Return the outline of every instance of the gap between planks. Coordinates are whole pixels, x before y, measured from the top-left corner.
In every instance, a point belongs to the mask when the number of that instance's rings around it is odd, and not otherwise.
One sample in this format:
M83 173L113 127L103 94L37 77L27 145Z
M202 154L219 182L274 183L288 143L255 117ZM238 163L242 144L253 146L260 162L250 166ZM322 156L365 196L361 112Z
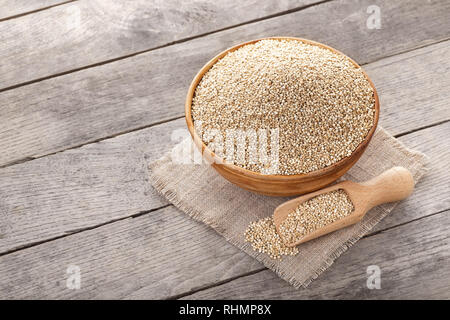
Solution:
M59 235L55 236L51 236L46 239L31 242L22 244L8 250L8 249L1 253L0 256L6 255L15 252L28 248L48 242L63 238L70 235L97 228L101 226L107 225L118 221L126 219L130 217L135 217L161 209L167 207L167 204L163 204L155 207L148 210L137 210L137 212L129 215L125 215L117 217L107 221L103 221L96 224L75 229L71 229L64 231L64 234ZM435 127L439 127L440 125L444 125L449 121L445 121L445 122L438 125L432 126L418 130L414 130L411 134L416 133L420 131L429 129ZM401 136L406 136L409 134L405 134Z
M124 241L124 238L120 237L118 233L117 236L122 239L117 243L117 241L113 239L108 238L107 235L111 233L106 232L106 233L102 232L98 233L97 233L95 234L102 235L99 239L96 235L94 238L92 238L93 234L92 233L86 236L87 237L82 237L74 235L75 239L71 240L70 239L66 240L63 242L64 244L60 243L57 245L56 243L54 246L50 246L54 248L52 249L57 249L60 253L62 249L63 251L64 252L69 253L72 258L72 255L74 259L77 259L75 261L79 260L80 261L78 262L83 263L82 261L87 261L89 260L84 260L94 253L98 253L99 248L96 249L94 248L92 252L80 260L80 257L76 258L76 254L72 253L71 254L72 250L70 249L70 243L76 243L77 241L76 239L80 240L81 239L85 239L90 238L91 240L89 241L92 241L92 239L98 239L94 241L97 242L105 236L106 236L106 240L108 240L108 244L110 248L112 248L116 247L120 244L120 241ZM191 222L186 224L185 218L186 218L184 214L175 212L172 213L175 213L176 220L173 220L178 222L178 223L175 227L174 225L175 231L177 228L181 228L181 227L185 229L187 228L190 230L183 230L179 235L175 234L177 241L174 242L177 243L180 241L183 241L185 236L189 237L189 235L184 231L188 231L192 230L190 228L197 224ZM407 141L415 141L418 137L429 137L429 140L425 139L421 142L420 141L419 145L428 145L428 141L434 137L437 137L437 134L440 134L445 133L449 126L445 125L441 125L443 126L440 126L440 130L431 129L425 130L430 132L426 133L425 133L421 135L413 134L412 133L413 137L410 137L409 140L407 138ZM163 217L169 215L164 215L162 211L160 210L159 218L158 218L154 221L151 219L153 222L151 222L151 227L150 231L147 226L143 229L151 233L156 232L153 228L161 229L161 226L164 227L165 225L170 227L170 223L169 225L166 224L160 225L158 224L159 219L167 219ZM196 249L194 250L201 250L198 252L200 252L205 249L208 251L203 245L199 249L197 244L198 242L202 242L205 238L204 236L208 234L214 233L211 229L211 232L206 232L205 234L201 233L199 234L204 235L198 239L194 241L190 240L188 240L192 242L191 245L195 245ZM408 213L409 209L408 208L408 204L406 203L402 203L402 205L399 205L396 209L398 214L395 216L401 215L401 216ZM245 270L246 269L253 268L254 270L250 270L255 272L255 268L256 269L260 269L260 265L252 265L250 264L250 267L243 267L242 264L234 268L232 273L236 273L236 269L241 271L241 272ZM222 248L222 246L223 239L218 235L215 236L211 238L209 236L205 239L210 239L214 241L212 242L218 242L212 247L216 247L218 246ZM228 261L227 259L224 260L230 263L236 262L238 258L242 260L242 254L236 254L235 251L240 251L237 249L233 250L231 250L231 254L232 253L235 253L230 258L232 261ZM26 261L33 252L34 251L31 251L24 255L15 255L15 259L14 257L13 260L19 259L23 259ZM136 292L137 296L141 295L146 292L148 293L149 287L153 288L155 286L148 283L148 279L146 280L147 284L145 288L142 292ZM215 255L217 254L211 254L214 252L208 252L210 253L206 255L212 259L216 259L216 263L218 261L222 261L222 257ZM203 263L203 267L205 272L207 271L209 275L204 277L208 278L207 279L212 277L214 280L218 277L214 275L211 275L211 271L215 271L207 268L205 270L204 265L204 261ZM153 263L149 262L148 262L146 267L144 262L144 270L149 268L149 267L153 268L154 267L160 269L160 267L158 267L158 264L154 265ZM131 222L129 222L133 220L127 219L121 222L129 221L127 225L140 225L143 223L136 221L135 223ZM123 223L113 224L116 225L116 226L109 230L121 230L124 231L123 227L119 227L118 225L123 225ZM387 224L385 222L387 222L386 220L389 220L388 223L392 223L392 215L390 215L383 220L383 224ZM160 235L155 238L159 239L162 236L166 234L166 232L171 233L170 229L169 231L163 231ZM438 187L436 192L442 192L441 187L440 189L438 185L435 180L434 182L432 179L431 183L434 183ZM107 287L110 285L107 283L101 282L99 283L103 283L102 286L102 292L104 292L105 286ZM36 250L36 252L41 252L41 253L37 255L39 257L43 250L47 253L48 249L38 249L40 250ZM137 242L140 247L139 243L142 241L141 236L138 236L138 239L135 239ZM230 251L230 250L229 246L226 246L222 249L230 253ZM136 234L136 232L140 233L143 231L141 230L136 230L131 233L132 235ZM421 190L423 190L423 187L426 187L427 183L423 184L424 180L421 185ZM417 200L416 202L412 204L413 208L417 208ZM143 260L146 256L148 259L148 252L142 257ZM250 261L252 260L246 261L244 258L244 262L247 264L252 262ZM128 268L126 264L122 267L125 268L124 272ZM189 283L187 284L183 284L182 287L188 287ZM149 240L145 241L147 247L151 244L147 242ZM95 289L92 293L93 296L100 293L95 293ZM435 150L434 154L439 154L439 151ZM171 206L169 212L170 212L174 211L174 210ZM445 178L444 181L440 181L440 185L441 184L445 183ZM166 259L167 257L165 256L161 256L162 259ZM108 254L108 251L105 252L101 255ZM139 273L138 274L136 280L140 278ZM123 254L119 254L119 257L123 257ZM164 288L164 282L160 283ZM91 293L85 292L85 294L91 295ZM50 264L52 260L48 261L46 262ZM149 219L143 219L145 220L143 221L149 221ZM150 257L154 257L153 252ZM174 296L173 294L171 295L170 294L166 296ZM430 190L430 188L426 188L425 190ZM110 229L109 228L109 227L104 229L106 230ZM115 234L116 231L111 231ZM184 269L188 266L183 266ZM137 288L138 291L140 290L138 286ZM430 183L430 181L428 181L428 186ZM169 254L169 259L171 255L172 254ZM431 211L429 210L425 210L425 212L427 211ZM396 221L396 218L394 218L394 221ZM205 230L208 229L205 226ZM181 234L182 238L179 238ZM66 245L69 245L69 247L66 247ZM126 249L127 252L130 249ZM68 254L64 254L65 257ZM95 261L91 262L95 264ZM184 281L188 281L185 278ZM211 279L207 280L211 282ZM147 251L152 249L147 249ZM174 253L176 257L176 255L178 254ZM20 275L16 275L15 277L16 277ZM104 281L99 279L98 279L100 281ZM99 246L94 246L94 247L98 247ZM402 207L401 211L400 207ZM446 207L447 209L448 211L448 207ZM128 232L124 234L128 234ZM228 248L227 250L224 248ZM44 264L45 266L45 262L43 262ZM183 281L183 277L181 277L182 279ZM225 280L227 279L223 279L221 280ZM14 282L11 283L13 284L15 283ZM17 285L17 283L16 282L15 285ZM186 228L185 227L181 226L186 226ZM85 242L84 247L86 244ZM67 252L65 251L70 250ZM164 263L164 260L163 261L162 263ZM227 270L229 267L228 265ZM136 290L136 287L135 289L132 290ZM123 234L123 232L120 233ZM62 291L61 294L63 294ZM437 169L439 168L434 168ZM423 200L422 198L421 201ZM196 230L198 229L193 229ZM220 239L221 241L218 240ZM37 266L33 267L34 268ZM94 280L96 279L95 277ZM197 286L200 287L202 286Z
M155 51L136 58L125 59L121 63L85 70L54 81L44 81L37 85L27 86L4 93L4 119L7 123L1 144L9 151L4 153L1 164L21 162L51 153L86 144L87 141L100 141L104 137L146 126L150 123L181 115L178 107L182 105L184 87L196 71L196 66L225 46L232 46L234 39L242 38L255 38L272 33L296 35L301 35L334 45L338 42L343 42L337 47L363 63L388 55L435 41L447 37L438 26L440 19L436 12L447 12L444 3L423 7L427 17L432 18L436 22L428 27L420 25L413 30L407 23L417 15L417 4L392 5L392 1L383 5L390 14L385 17L385 30L381 32L356 31L351 40L348 35L352 30L351 26L365 17L366 13L359 7L354 10L352 1L344 5L334 1L310 10L285 15L280 18L265 20L261 22L191 41L185 44ZM150 69L146 67L149 61L156 65L175 64L179 52L190 52L183 63L173 65L176 75L164 76L164 71L155 66ZM322 16L324 20L329 20L331 27L340 31L341 39L329 32L325 33L315 27L316 20ZM127 100L120 94L108 89L107 85L128 91L127 85L135 97ZM353 24L346 23L341 26L341 20L348 15L348 11L352 13ZM431 123L443 119L432 112L426 122ZM388 26L398 24L398 20L403 21L404 28L393 28ZM332 17L323 16L327 10L338 11ZM150 75L141 81L139 72ZM86 100L90 95L99 96L100 99ZM146 107L150 104L153 108L154 112L148 112ZM170 86L172 92L163 89L166 83ZM130 112L122 113L123 106L129 108ZM191 53L192 47L197 47L199 52ZM154 82L153 88L142 88ZM366 45L355 46L352 42L362 43ZM21 110L26 107L28 112L20 114ZM385 43L381 48L373 43ZM412 92L414 99L421 98ZM19 131L26 125L28 130ZM137 71L127 71L135 67ZM393 133L401 132L398 128ZM430 67L436 69L432 62ZM108 116L117 113L115 117ZM103 119L101 123L97 118Z
M62 72L20 83L0 89L0 93L18 88L24 86L55 78L66 75L96 67L119 61L153 51L189 41L236 28L250 24L255 23L293 13L297 12L316 6L333 1L338 1L336 0L323 0L318 2L305 5L295 8L276 13L247 21L200 34L187 37L154 47L142 50L132 53L98 62L84 66L72 69ZM79 0L73 0L48 7L41 10L34 11L37 12L54 7L65 4L77 1ZM28 14L24 14L22 15L18 15L18 17L23 16Z
M81 144L61 150L39 156L32 157L28 157L9 163L2 165L0 165L0 169L19 164L23 164L23 163L41 158L61 153L65 151L77 149L82 147L88 145L110 139L130 133L150 128L159 125L184 118L184 115L160 121L134 129L132 129L122 132L105 137L104 137Z
M414 132L417 131L416 129ZM405 132L404 136L406 134ZM181 118L181 117L180 116L180 118ZM434 125L433 124L433 126L434 126ZM131 132L131 131L130 130L130 132ZM102 138L102 140L103 140L103 139ZM100 141L100 140L99 139L99 141ZM80 230L80 232L81 232L81 231Z
M450 121L450 119L446 119L448 120L439 121L439 122L424 126L410 130L400 133L394 135L395 138L397 138L413 133L426 129L443 124L444 124Z
M65 151L79 148L90 144L99 142L123 135L138 131L169 122L184 118L184 114L179 116L173 117L166 119L160 120L147 125L141 126L99 138L94 140L90 140L83 143L72 146L53 152L48 153L38 156L30 156L7 163L0 165L0 169L15 165L20 164L37 159L60 153ZM378 59L372 62L361 64L362 67L378 62L391 57L398 56L415 51L421 49L433 46L450 40L450 38L445 39L406 50L401 52ZM395 134L393 136L397 138L408 134L448 122L450 119L446 119L441 121ZM324 2L334 1L333 0L329 0ZM0 88L0 93L2 91Z
M154 199L151 197L153 200L145 203L145 205L136 205L132 204L125 212L125 208L123 206L119 208L113 208L120 211L112 213L108 213L104 212L101 214L107 214L109 218L96 219L91 225L84 223L75 223L75 221L69 221L72 225L65 230L53 230L53 232L48 231L45 236L48 239L53 239L57 236L64 235L63 232L75 229L80 230L79 227L86 228L92 227L92 224L97 225L101 224L106 223L117 218L122 218L129 215L128 210L132 212L141 212L144 210L149 210L148 206L153 207L157 207L162 204L160 202L154 203ZM48 211L49 209L53 210L53 208L45 205L45 199L41 196L37 195L38 191L25 191L22 195L17 197L13 195L5 197L6 203L4 207L5 212L11 212L14 220L14 224L20 223L20 213L25 214L31 214L30 210L26 208L16 210L14 206L14 202L17 205L24 205L21 202L27 203L27 201L33 201L29 199L39 200L39 203L33 204L34 205L40 206L44 205L44 207L33 211L43 210L43 213ZM67 164L69 168L69 172L68 173L71 179L75 179L75 184L77 187L74 196L79 197L86 197L85 192L82 186L86 183L83 181L79 181L77 180L87 178L91 179L91 175L97 174L93 172L98 170L102 170L106 169L102 166L94 170L96 167L96 157L89 160L90 161L94 161L91 168L83 172L81 176L78 174L79 177L73 175L70 171L77 167L73 165L73 163L68 162L66 163L64 159L73 159L72 155L78 154L80 152L74 152L74 150L64 150L69 153L67 156L57 157L59 163L54 163L55 160L49 160L52 166L61 167L61 165ZM71 206L75 205L70 198L65 197L57 192L53 188L61 187L61 183L63 183L63 179L59 176L66 173L62 171L54 176L53 173L47 171L44 163L44 167L38 166L36 167L32 165L32 172L40 171L45 172L53 177L52 179L56 179L56 182L48 181L53 186L48 189L43 188L49 192L50 192L49 198L54 192L56 197L56 202L55 206L58 206L58 202L63 201L68 201L68 203L64 205L67 208L72 208ZM168 129L169 131L165 133L166 137L162 139L163 141L159 143L165 144L170 141L170 130L176 129L182 122L181 120L182 116L179 119L179 120L167 122L162 121L161 125L162 125L161 129L156 129L156 131L152 131L153 129L149 131L143 129L137 132L129 133L130 143L134 143L135 136L139 136L138 132L142 132L141 136L150 138L149 141L153 141L151 137L153 132L158 132L163 133L159 131L161 130L165 131ZM417 62L427 57L422 55L414 55L414 58L409 55L406 57L400 57L393 59L388 59L386 63L389 69L392 69L393 61L399 65L394 69L401 69L407 67L415 66ZM45 241L45 239L41 233L36 231L37 233L33 236L26 236L32 241L24 241L8 248L5 247L4 252L20 248L31 243L41 243L41 241ZM425 67L425 72L423 69L421 72L409 74L405 77L415 84L414 78L423 77L426 79L430 79L427 75L429 72L434 73L434 67ZM442 54L439 48L443 48L445 49L444 53L448 51L446 45L436 45L439 50L437 51L434 49L428 49L424 51L426 55L432 54L429 58ZM389 79L388 86L392 86L394 87L391 93L392 97L388 94L387 96L381 95L382 98L389 98L391 100L395 99L398 90L402 89L403 87L395 86L395 82L391 83ZM125 194L127 192L124 190L118 190L126 195L124 195L122 197L124 201L142 201L142 196L135 197L131 195ZM83 198L87 205L87 206L104 205L103 200L95 201L89 197ZM409 131L411 133L420 131L416 127L419 123L415 124L414 126L409 126L406 131L402 131L396 136L408 136L404 133ZM397 106L401 108L400 109L400 113L407 112L410 104L408 101L404 101ZM431 106L432 108L435 103L439 112L444 106L441 101L430 100ZM399 109L395 107L387 108L388 114L399 114ZM142 182L138 182L139 188L132 184L128 184L126 185L135 188L140 192L146 190L141 186ZM112 192L109 187L102 189L105 186L96 184L95 187L100 187L98 191L107 192ZM149 153L151 154L157 152L158 150L152 147L143 153L147 154ZM138 142L134 147L132 145L130 151L139 151L132 148L143 148ZM108 184L113 182L101 174L99 175L102 179L106 179L104 183ZM381 73L384 73L385 68L383 63L378 63L378 67L375 68L384 67L381 69ZM102 139L99 143L99 150L104 150L100 143L106 143L107 140ZM108 159L109 155L105 154L105 158L99 158L98 161L102 159L108 161L112 161L115 159ZM127 169L121 167L122 165L120 161L118 162L119 167L116 167L115 170L122 170ZM445 89L441 88L434 92L430 92L434 95L439 95L440 91ZM55 219L59 216L57 215L53 218L49 218L53 216L50 214L46 220L48 223L51 219ZM127 135L120 135L122 138L118 140L128 140ZM34 178L30 177L28 180L29 183L36 183ZM134 156L130 157L131 161L141 161ZM166 130L162 128L166 128L165 124L174 122L174 125L169 125ZM54 222L53 224L53 228L58 229L58 223ZM403 89L407 92L412 89L407 86ZM67 192L71 192L72 188L68 187L64 190ZM432 126L428 126L425 128L420 129L424 130L428 128L436 127L436 125ZM91 143L84 146L88 147L88 145L94 145L94 149L96 149L95 144ZM61 208L56 207L54 212L58 212ZM111 141L112 145L108 144L110 146L116 146L115 142ZM124 148L126 153L128 149L125 145L121 147ZM399 83L402 84L404 80L398 79ZM124 180L120 180L119 182L128 183L128 182ZM42 238L40 240L37 234L41 234ZM439 124L445 125L448 121L443 122ZM118 150L117 153L121 155L123 152ZM26 186L19 183L18 186L23 187ZM64 152L58 152L56 153L64 155ZM37 217L42 216L42 214L36 214ZM141 177L135 176L136 179L141 179ZM27 199L22 199L21 196L27 197ZM16 192L13 188L10 188L11 191ZM75 208L76 212L81 208ZM44 158L49 159L50 157L45 156ZM113 192L117 195L117 190ZM22 230L19 234L23 235ZM28 172L26 169L23 173ZM414 128L414 130L410 130L410 128ZM81 151L81 155L85 152ZM87 158L83 161L88 161ZM383 126L384 124L382 121L381 123ZM5 177L7 180L8 178L6 175ZM8 201L12 203L7 204ZM157 138L161 140L161 137ZM113 138L108 140L114 140ZM30 163L34 163L32 160ZM39 163L43 163L40 160ZM45 176L43 179L47 179ZM437 208L438 210L443 208ZM89 212L89 209L85 210ZM139 170L139 168L134 168ZM426 90L430 90L430 88ZM41 184L41 188L43 187Z
M131 218L135 218L161 210L173 205L169 203L170 204L163 205L156 208L135 213L131 215L118 218L91 226L88 227L71 230L66 231L65 234L44 240L40 241L33 242L5 252L0 252L0 257L26 249L63 238L79 233L87 231L96 229L106 225L127 219Z
M27 157L4 165L0 165L0 169L23 163L34 160L53 155L64 152L70 150L77 149L90 144L96 143L113 138L130 133L150 128L154 126L160 125L166 123L184 118L184 116L175 117L170 119L164 120L145 126L133 129L109 136L95 140L61 150L40 156L32 157ZM402 136L419 131L446 123L450 121L450 119L435 123L414 129L393 135L396 138L402 137Z
M50 5L39 8L37 8L33 10L27 11L9 16L1 18L0 17L0 22L1 22L18 18L28 15L36 13L42 11L46 10L59 6L78 1L79 0L67 0L69 1L64 1Z
M92 230L120 221L131 218L135 218L153 213L154 212L161 210L173 205L171 203L148 210L145 210L131 215L118 218L91 226L88 227L71 230L66 231L65 234L44 240L30 243L8 251L0 252L0 257L13 253L26 249L49 242L70 236L79 233L86 231ZM392 226L372 232L370 232L362 237L361 239L375 235L403 225L423 219L446 211L449 209L445 209L440 211L433 213L414 219L401 223L396 224ZM268 268L262 268L260 271L267 269Z
M191 290L187 292L172 296L166 298L166 300L172 300L185 298L189 299L189 295L190 296L199 292L207 290L216 287L220 286L238 279L254 275L270 269L263 267L264 268L257 269L253 271L248 272L241 275L235 276L228 279L225 279L213 284L207 285L197 288ZM447 209L434 213L415 219L379 230L372 232L370 232L362 237L360 240L365 239L396 228L415 222L421 220L449 211L450 213L450 209Z
M426 228L419 232L423 237L425 242L432 242L427 244L428 249L440 248L441 255L434 253L437 257L421 255L420 240L412 234L412 240L417 243L411 243L413 252L407 253L405 247L409 240L405 239L403 244L396 247L396 253L390 253L388 248L382 249L380 257L375 257L371 262L367 262L369 255L364 253L371 242L364 241L364 238L380 235L377 233L361 239L362 247L353 248L357 251L353 254L349 251L340 258L333 270L329 270L306 289L296 290L273 274L269 269L260 270L254 274L244 275L236 279L208 288L196 290L192 294L185 295L180 299L207 299L219 293L218 299L250 299L274 299L299 299L337 299L362 299L367 298L371 299L382 298L386 294L399 298L403 298L408 295L426 299L427 295L441 297L448 288L448 280L445 289L442 288L436 293L432 284L427 284L428 293L410 291L411 284L423 285L417 277L421 276L426 278L428 274L433 275L439 280L439 272L425 271L426 268L435 271L441 267L445 269L441 262L445 257L445 234L440 233L440 244L433 244L433 239L436 235L427 235L427 231L440 231L438 221L446 218L450 212L448 209L432 215L420 224L414 225L414 221L390 229L394 235L399 233L403 226L413 224L408 228L414 230L413 226L435 226L436 228L432 230ZM395 274L399 273L400 283L392 285L390 281L386 292L381 290L374 290L373 296L366 287L366 271L359 272L355 275L354 269L357 267L365 270L367 266L374 263L377 265L383 263L383 277L386 277L384 267L387 268L387 278L381 281L395 280ZM390 237L382 236L381 244L377 243L377 239L373 239L377 247L388 244ZM247 288L252 283L256 284L241 296L236 297L233 293L239 295L239 288ZM361 261L351 257L359 253L364 255ZM272 287L273 291L267 291L268 295L264 296L263 288ZM412 264L405 258L413 253ZM361 283L358 285L354 282L359 275ZM420 262L425 261L427 266L423 267ZM355 266L349 266L349 259ZM420 274L413 276L418 269ZM399 297L397 291L403 291ZM328 293L330 289L335 292ZM381 289L386 289L382 284ZM444 295L448 298L448 292Z

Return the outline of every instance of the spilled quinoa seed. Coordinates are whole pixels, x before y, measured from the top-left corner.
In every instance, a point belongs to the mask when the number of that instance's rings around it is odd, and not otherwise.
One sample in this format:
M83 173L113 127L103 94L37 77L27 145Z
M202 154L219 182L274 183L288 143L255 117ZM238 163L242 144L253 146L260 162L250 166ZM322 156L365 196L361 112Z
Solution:
M361 68L355 66L349 58L325 48L295 40L266 39L242 47L226 55L215 63L203 76L196 88L192 104L192 119L202 123L202 131L218 130L224 138L233 130L279 130L277 174L288 175L307 173L327 167L350 155L365 138L374 124L375 110L375 100L373 88ZM259 162L248 161L248 152L245 161L231 160L234 164L251 171L264 173L264 165ZM214 143L203 138L204 143L213 151L217 151Z
M250 224L245 232L245 240L252 245L253 250L263 253L267 254L273 259L280 259L284 255L290 255L292 256L298 254L298 249L295 247L287 247L283 242L276 230L274 222L272 217L268 217L259 220Z
M245 232L245 240L252 245L253 250L267 254L273 259L280 259L284 256L289 255L294 256L299 252L297 247L288 247L284 243L294 243L300 240L306 235L322 227L347 216L353 212L354 208L353 204L345 191L340 189L334 191L319 195L304 202L288 214L287 218L280 224L280 234L278 234L272 217L264 218L250 224Z

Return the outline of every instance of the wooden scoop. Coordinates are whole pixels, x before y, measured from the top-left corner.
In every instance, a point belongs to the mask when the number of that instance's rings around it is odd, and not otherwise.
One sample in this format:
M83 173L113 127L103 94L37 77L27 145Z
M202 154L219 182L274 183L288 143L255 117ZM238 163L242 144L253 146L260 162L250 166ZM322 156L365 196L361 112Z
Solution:
M354 224L361 220L370 209L380 204L397 201L404 199L412 193L414 186L414 181L412 175L406 168L400 167L393 167L374 178L363 183L357 183L350 181L344 181L323 189L299 197L286 202L277 207L274 212L273 219L278 233L280 234L279 228L281 223L286 219L289 213L302 203L318 195L327 193L335 190L342 189L347 193L354 206L354 211L349 215L306 235L298 241L294 243L285 243L287 246L292 247L304 242L311 240L337 230Z

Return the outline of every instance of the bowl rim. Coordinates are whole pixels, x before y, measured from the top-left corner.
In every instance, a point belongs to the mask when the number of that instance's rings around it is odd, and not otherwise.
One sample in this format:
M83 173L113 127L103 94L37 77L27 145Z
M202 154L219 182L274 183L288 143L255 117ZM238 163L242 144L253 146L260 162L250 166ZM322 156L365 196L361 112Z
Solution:
M321 43L303 38L282 36L274 36L272 37L266 37L248 41L235 45L221 52L211 59L201 68L192 81L189 87L185 102L185 117L188 128L196 146L201 152L202 156L215 165L221 166L228 171L237 172L248 178L262 180L275 180L279 181L304 180L310 180L330 174L334 173L342 167L345 166L351 157L363 151L372 138L378 124L380 109L377 91L372 81L362 67L352 59L343 53L331 47ZM306 173L290 175L272 174L264 174L252 171L227 162L223 159L217 156L208 148L197 134L195 129L191 112L192 110L192 102L196 88L203 76L216 62L227 54L236 50L243 46L268 39L277 40L294 40L324 48L336 53L344 56L357 67L360 68L366 78L373 89L375 102L375 107L374 124L364 139L352 153L333 164L324 168Z

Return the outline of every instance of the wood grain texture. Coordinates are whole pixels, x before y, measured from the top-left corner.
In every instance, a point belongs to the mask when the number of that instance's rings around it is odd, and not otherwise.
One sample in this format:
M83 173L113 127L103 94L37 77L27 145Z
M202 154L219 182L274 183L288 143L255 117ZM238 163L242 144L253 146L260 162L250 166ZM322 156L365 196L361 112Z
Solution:
M418 14L415 2L397 2L391 1L384 4L386 11L383 30L369 30L357 27L365 15L364 2L350 7L345 4L331 2L294 13L225 31L123 60L0 93L0 148L5 151L0 154L0 165L40 156L153 124L183 115L184 99L190 82L202 65L220 51L243 40L276 34L300 35L333 45L359 62L366 62L444 38L442 25L428 28L441 18L436 17L430 25L424 26L417 22L408 24L411 18ZM386 122L386 128L394 133L404 132L406 127L411 128L434 123L450 117L450 110L444 106L450 94L445 92L435 93L443 86L449 86L449 79L444 75L450 64L450 51L448 41L436 46L432 46L390 59L384 62L376 62L374 67L367 66L367 70L379 92L381 103L381 116ZM446 3L421 8L424 17L433 16L437 11L445 12ZM412 101L427 105L428 113L426 119ZM400 105L409 110L400 123L396 115ZM61 65L56 59L52 65ZM405 59L404 65L399 64L401 59ZM166 72L169 65L171 72ZM342 22L347 17L348 22ZM401 94L402 90L408 94Z
M115 222L90 230L45 243L0 257L0 297L26 297L43 298L47 297L102 298L159 298L177 296L228 280L246 273L261 270L261 266L253 259L240 252L205 225L194 222L171 207L137 217ZM107 194L103 199L84 197L86 208L92 207L92 211L79 207L64 206L68 198L77 199L77 194L87 194L90 188L100 194L108 187L108 183L92 188L89 182L83 185L85 175L74 170L66 181L75 181L68 191L63 183L40 196L31 191L27 196L35 203L49 204L49 211L37 212L31 208L21 214L27 217L26 224L18 225L15 220L1 241L13 246L20 242L30 241L30 237L42 237L41 230L54 235L74 225L98 224L112 218L104 213L114 209L115 219L131 214L130 209L123 208L121 213L113 208L121 203ZM450 180L445 164L450 162L450 141L443 145L441 139L450 129L450 122L401 137L404 142L407 137L416 142L414 147L428 154L432 160L430 172L416 188L416 192L379 224L384 230L435 213L443 207L450 208L449 192ZM167 126L185 126L182 119L155 127L76 149L90 161L86 162L80 154L74 153L78 170L91 162L94 155L101 157L105 150L121 150L127 145L129 150L152 147L146 135L152 135L159 138L167 136ZM65 270L69 264L79 265L85 273L86 286L80 291L68 291L65 286ZM114 174L119 179L123 176L134 177L133 166L142 166L138 163L129 166L109 165L105 174L102 170L96 170L95 177L98 182ZM376 263L370 259L364 260L367 254L385 259L382 253L391 246L384 242L379 246L368 248L365 255L354 254L356 261L347 262L346 267L363 260L367 265ZM415 245L414 226L413 231L405 230L399 233L404 237L397 239L389 234L387 238L393 243L401 241L406 256L416 251L409 249L408 245ZM420 246L420 256L430 259L436 251L436 256L442 257L446 250L439 242L435 249ZM33 180L26 182L37 190L44 187L45 183L39 184L40 180L57 165L47 164L48 168ZM20 168L49 158L64 156L69 151L5 169L19 168L15 177L19 176ZM121 194L128 191L127 185L117 184L114 196L124 200ZM157 200L153 194L143 195L143 191L135 188L130 192L139 194L149 202ZM446 230L431 231L435 237L445 235ZM21 190L22 186L15 185L13 191ZM23 175L28 176L35 171L31 169ZM58 209L55 215L51 212L52 206ZM142 144L135 144L132 140L140 140ZM431 226L436 229L439 225L432 222ZM274 290L281 284L273 283ZM71 172L71 166L66 166L67 170ZM7 215L12 219L16 219L14 215ZM436 286L447 286L445 282ZM103 162L97 157L96 163ZM132 194L135 199L140 196ZM429 287L435 289L434 283ZM364 273L365 268L358 271Z
M109 299L137 298L144 296L148 298L160 299L191 291L204 284L227 279L235 274L242 274L262 267L257 261L228 243L211 228L187 218L185 214L172 207L168 207L137 218L130 218L91 230L83 232L4 256L0 258L0 299L17 299L21 298L38 299L48 298ZM81 273L81 290L69 290L66 285L68 275L66 271L69 265L79 266Z
M37 10L40 10L68 2L67 0L6 0L0 0L0 20L6 19L20 15L32 13Z
M447 138L450 134L450 122L405 135L398 139L408 147L423 152L430 158L429 164L427 165L428 171L416 186L411 196L397 205L393 213L384 218L374 229L374 231L382 230L392 225L398 225L427 215L446 210L450 208L450 175L448 169L450 162L450 139Z
M161 0L124 0L120 1L110 0L80 0L16 19L5 21L0 24L0 42L4 44L0 53L2 78L0 84L0 89L61 73L158 47L184 39L200 35L265 17L275 15L314 3L321 0L273 0L262 2L254 0L232 2L225 0L212 1L198 0L167 1Z
M450 231L450 210L436 215L406 224L379 234L362 239L338 259L331 269L317 279L306 289L296 290L279 278L271 271L267 270L226 283L185 297L185 299L337 299L450 299L450 245L447 236ZM381 269L381 289L367 289L367 266L376 265Z
M5 216L1 222L0 235L0 253L31 243L67 234L71 232L160 207L168 203L157 195L148 180L148 163L158 158L171 147L171 134L174 129L182 127L183 121L174 121L167 124L72 150L2 169L0 175L0 210Z
M85 228L153 209L165 204L155 193L148 182L146 167L150 161L158 158L164 151L168 151L174 143L171 138L173 130L185 128L184 118L172 122L120 136L97 143L5 168L0 170L0 211L4 212L6 217L1 223L5 231L0 232L0 252L16 249L28 244L60 236L81 228ZM408 200L399 206L404 206L405 215L410 219L449 208L450 200L445 196L448 191L449 178L446 169L446 163L450 163L450 141L441 138L449 133L449 124L443 124L438 131L428 129L404 136L400 139L407 142L407 146L417 149L432 157L432 169L415 190L421 201ZM432 188L436 193L430 197L429 192ZM400 108L397 114L403 114ZM421 208L417 213L416 207ZM441 87L444 92L446 87Z
M392 56L364 66L365 70L376 85L380 98L381 109L380 120L384 128L388 129L394 135L409 131L413 127L419 128L450 119L450 108L446 107L450 97L450 93L441 90L440 86L450 86L448 75L450 71L450 40L439 44L430 46L417 50L413 50L405 54Z
M207 227L190 220L171 206L134 218L126 218L167 204L149 186L145 173L146 164L168 149L172 129L184 126L184 120L178 120L0 170L0 253L116 220L123 219L97 228L68 236L0 257L0 297L83 297L158 298L175 296L261 269L258 263L233 247ZM351 15L347 4L326 4L336 18L328 17L327 24L316 26L322 5L308 9L311 16L294 14L268 20L273 28L261 22L227 31L110 64L1 93L0 100L0 144L2 164L59 150L169 119L182 114L182 103L188 83L196 71L212 54L242 38L254 38L259 34L291 30L291 35L311 35L315 39L333 45L363 62L376 60L383 56L444 39L448 8L445 2L434 3L432 8L410 1L404 18L400 7L405 2L381 3L393 7L383 14L383 28L388 27L389 38L375 30L366 30L360 19L366 10ZM308 297L345 296L339 288L350 288L353 284L359 296L371 298L364 290L366 265L379 262L392 282L385 294L396 299L395 289L405 297L421 292L429 297L448 297L448 242L443 244L441 236L448 233L448 220L433 219L444 215L439 214L400 227L415 226L411 229L401 229L401 238L389 230L374 237L387 236L375 247L362 243L364 250L345 261L351 250L335 263L342 272ZM380 123L393 133L400 133L449 119L447 72L449 67L448 42L438 44L373 63L366 68L380 91L382 110ZM430 171L419 184L414 195L399 205L374 231L386 229L450 208L448 165L450 161L449 123L400 137L406 144L431 156ZM67 264L78 264L82 269L82 291L69 291L65 286ZM269 271L255 274L264 276L275 297L292 297L285 284ZM159 62L169 63L175 72L166 75ZM388 250L397 238L401 255ZM44 59L49 55L42 53L29 61ZM347 32L356 26L362 28L354 34ZM340 281L346 272L356 275ZM374 252L379 261L372 262L370 255ZM298 21L306 21L304 32ZM38 68L30 68L31 78ZM383 98L390 102L384 110ZM353 265L363 266L360 270L352 269ZM80 57L85 53L73 48ZM50 39L40 38L45 45ZM342 40L341 46L333 44Z

